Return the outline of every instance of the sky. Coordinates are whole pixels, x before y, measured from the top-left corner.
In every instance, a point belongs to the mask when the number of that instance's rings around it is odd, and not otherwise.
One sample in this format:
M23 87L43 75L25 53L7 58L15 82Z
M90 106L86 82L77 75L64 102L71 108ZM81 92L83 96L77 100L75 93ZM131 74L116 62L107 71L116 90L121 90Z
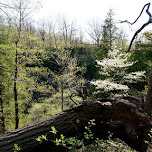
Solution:
M88 21L94 18L97 18L102 20L102 22L105 18L107 13L108 13L109 9L113 9L115 15L114 17L116 22L122 20L126 20L126 19L131 22L133 22L139 15L144 5L148 3L152 2L152 0L42 0L43 2L42 4L43 6L33 17L35 21L37 21L43 18L54 18L59 15L63 15L71 20L72 20L76 21L77 25L82 27L86 27ZM136 30L141 27L142 24L148 21L148 16L144 11L142 16L137 23L133 26L131 26L131 30L127 24L121 24L117 23L118 25L116 26L121 26L128 33L130 38ZM150 30L152 27L152 25L150 25L144 30ZM152 3L150 9L152 14Z

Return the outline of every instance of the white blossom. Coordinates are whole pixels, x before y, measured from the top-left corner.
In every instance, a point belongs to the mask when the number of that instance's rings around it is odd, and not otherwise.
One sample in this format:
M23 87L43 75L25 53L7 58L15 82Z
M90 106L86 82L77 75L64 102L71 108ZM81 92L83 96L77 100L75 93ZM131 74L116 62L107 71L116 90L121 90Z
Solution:
M135 62L130 62L129 63L128 58L130 55L129 53L123 53L116 49L115 48L112 52L111 49L108 53L108 57L103 59L104 60L98 61L100 60L96 60L98 68L99 67L101 67L100 74L109 76L109 72L110 73L114 71L116 71L116 68L119 69L123 68L128 69L128 67L132 66Z
M103 80L97 80L91 81L91 85L92 84L96 86L96 89L102 89L106 92L108 92L114 90L125 91L125 92L129 91L129 87L123 83L126 83L124 82L131 83L137 83L138 81L142 81L145 76L145 71L140 71L128 73L126 73L128 68L137 62L132 62L128 61L128 57L129 58L131 54L120 51L116 49L115 49L108 51L108 56L102 60L96 60L98 68L99 66L100 68L99 74L106 76L107 76L107 78Z
M142 77L143 78L146 77L145 74L147 72L143 71L136 71L138 72L134 72L127 74L123 77L124 81L131 83L135 83L139 81L143 81Z
M101 80L91 81L91 85L92 84L96 86L96 89L104 89L106 91L119 90L128 91L129 89L127 85L120 84L112 82L108 79L104 80Z

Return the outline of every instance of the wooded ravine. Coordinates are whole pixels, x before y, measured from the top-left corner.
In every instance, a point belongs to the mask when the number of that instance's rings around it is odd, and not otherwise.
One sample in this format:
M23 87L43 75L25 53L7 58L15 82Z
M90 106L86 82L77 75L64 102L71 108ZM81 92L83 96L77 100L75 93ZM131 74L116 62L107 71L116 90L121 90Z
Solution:
M55 135L51 132L51 127L55 127L57 131L56 138L59 138L62 133L66 138L71 137L78 139L84 139L85 128L90 120L94 119L97 125L90 127L95 137L104 140L109 139L109 132L113 134L112 140L119 138L132 148L141 152L146 152L148 146L150 147L151 137L148 135L151 128L152 100L152 31L147 31L142 33L143 29L152 23L152 17L150 11L150 7L151 3L145 4L136 20L132 23L127 20L122 21L118 24L135 24L145 10L149 18L135 33L129 44L126 35L127 31L122 30L115 21L115 13L111 8L105 18L100 20L93 19L89 21L85 30L90 37L90 41L86 41L84 32L72 21L65 17L61 17L56 21L49 19L44 20L34 23L30 20L30 16L39 6L37 1L27 0L12 0L8 1L0 2L0 100L0 152L15 152L20 150L14 149L14 145L18 145L21 152L38 152L67 151L64 145L56 146L53 142ZM35 139L42 135L46 135L47 139L41 144ZM86 142L86 146L91 143Z

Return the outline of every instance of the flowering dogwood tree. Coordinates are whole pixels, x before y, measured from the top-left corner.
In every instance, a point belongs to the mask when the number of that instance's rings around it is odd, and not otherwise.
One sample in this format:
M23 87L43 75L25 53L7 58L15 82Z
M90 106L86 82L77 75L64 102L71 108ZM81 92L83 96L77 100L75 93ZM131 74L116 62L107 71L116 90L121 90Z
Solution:
M97 60L96 59L97 65L97 67L100 67L99 75L100 74L102 78L99 80L93 80L92 79L91 84L95 85L97 90L96 93L100 93L101 91L109 93L112 95L121 94L128 94L126 93L130 90L129 85L129 84L134 83L138 83L136 82L142 81L145 76L145 71L137 71L129 73L127 72L128 68L134 64L136 63L128 61L129 56L132 54L123 52L117 49L113 49L108 51L108 56L102 60L101 61Z

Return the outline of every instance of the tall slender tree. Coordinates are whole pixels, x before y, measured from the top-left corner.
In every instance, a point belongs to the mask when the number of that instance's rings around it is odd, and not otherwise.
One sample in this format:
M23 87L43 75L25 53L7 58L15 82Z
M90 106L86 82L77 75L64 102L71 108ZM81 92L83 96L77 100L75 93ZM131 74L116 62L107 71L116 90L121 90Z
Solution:
M114 13L112 9L111 8L107 14L106 19L105 18L104 23L102 27L102 36L101 43L103 47L107 50L112 49L112 47L114 44L116 38L117 28L114 23Z
M14 30L14 31L12 35L13 42L15 47L15 60L14 77L14 93L15 111L15 128L16 130L19 126L19 114L18 97L18 90L17 86L18 80L18 72L19 61L18 63L19 52L21 36L24 23L31 13L33 13L33 9L34 11L35 9L34 7L31 11L30 5L31 7L32 1L30 0L25 0L27 1L21 0L16 0L14 1L12 0L6 3L0 3L0 8L1 6L2 10L7 16L11 21L11 25Z
M9 29L6 24L6 22L2 16L0 19L0 133L4 133L6 129L6 117L5 112L6 98L6 94L10 94L6 91L7 89L7 83L9 78L10 72L10 68L12 68L9 56L10 56L7 50L11 47L10 46L8 43L8 33Z
M65 101L64 97L64 93L67 88L68 92L68 93L72 98L72 95L76 92L76 88L78 89L82 89L83 85L85 82L85 81L81 76L80 74L78 76L77 73L79 73L77 72L82 73L84 69L79 67L77 61L75 57L72 57L72 48L74 48L70 45L70 41L60 41L60 38L57 38L57 36L55 36L55 46L56 50L54 53L54 59L58 66L58 68L54 71L56 72L52 72L52 74L54 77L54 78L58 85L60 94L61 96L61 101L62 105L61 109L64 110L64 101Z

